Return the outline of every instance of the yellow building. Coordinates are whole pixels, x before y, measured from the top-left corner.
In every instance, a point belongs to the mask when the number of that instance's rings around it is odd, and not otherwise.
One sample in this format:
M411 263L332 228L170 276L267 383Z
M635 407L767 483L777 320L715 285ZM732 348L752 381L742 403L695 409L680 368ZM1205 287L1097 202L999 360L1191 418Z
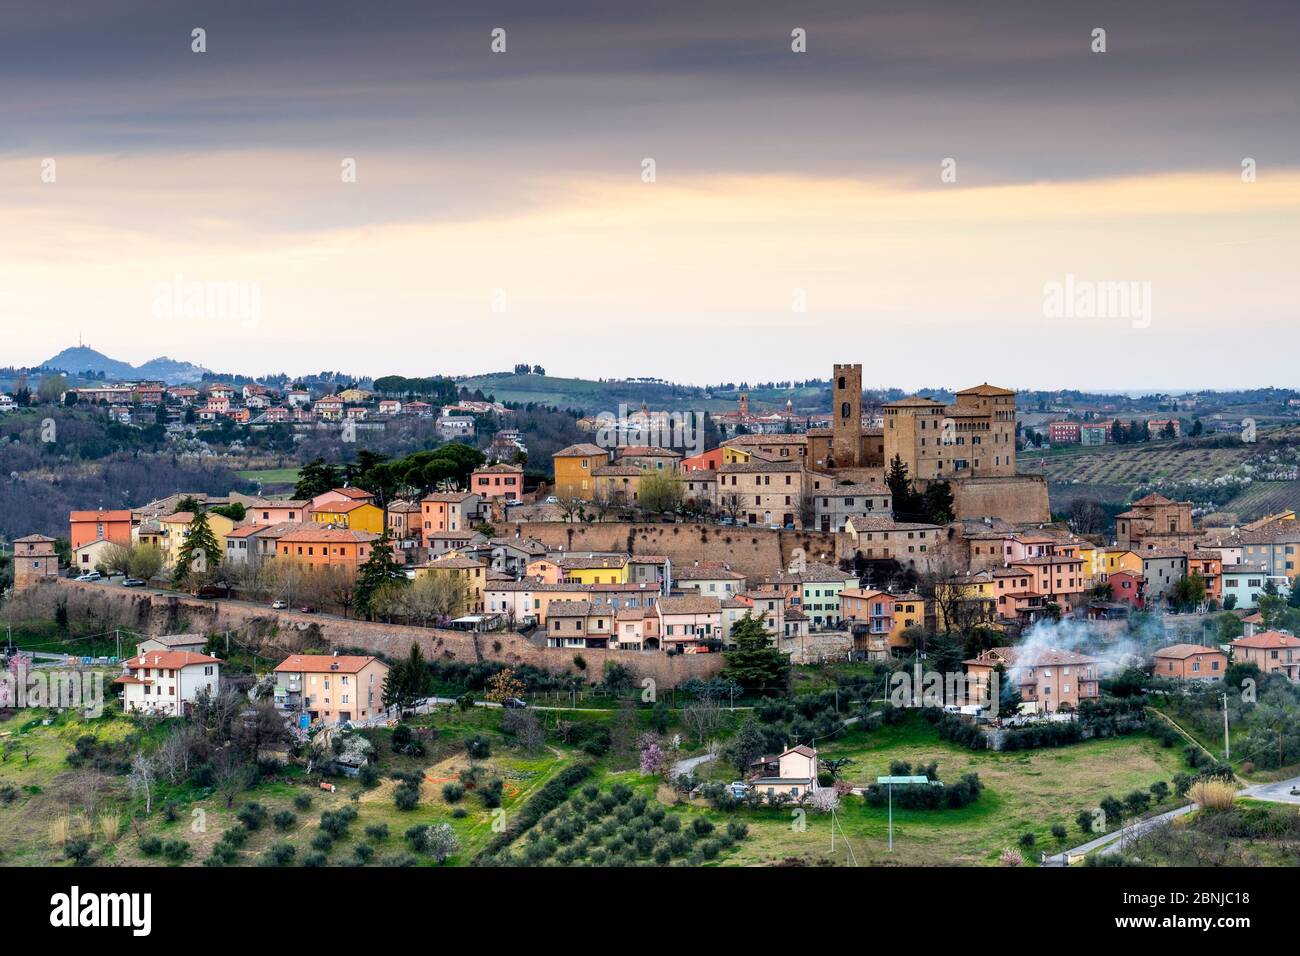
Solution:
M571 556L561 558L558 562L563 582L588 585L597 584L616 584L627 583L629 579L628 554L598 554L597 555Z
M940 632L963 631L976 626L981 626L1002 629L997 617L997 605L995 580L990 570L983 570L951 581L936 583L934 605L936 630Z
M643 474L642 469L634 465L600 465L592 470L593 500L617 507L635 507L639 502L640 485Z
M330 502L311 512L311 521L317 524L330 525L348 530L369 532L379 534L384 532L385 519L383 511L377 506L368 502L352 500Z
M1103 563L1104 573L1107 577L1118 571L1129 571L1140 577L1143 573L1143 562L1141 556L1131 550L1120 548L1110 548L1105 550Z
M555 495L560 498L576 498L591 501L595 488L594 470L608 465L610 461L608 451L593 444L579 443L562 449L553 455L553 465L555 477Z
M413 569L416 580L429 576L444 575L462 582L466 590L466 600L464 609L458 609L459 613L478 614L484 612L487 564L465 557L448 554L423 565L417 565Z
M160 531L156 539L142 535L140 539L141 543L155 543L161 551L165 569L174 569L179 554L189 536L191 524L195 517L192 512L178 512L173 514L160 517L158 523ZM225 537L235 528L235 522L228 517L208 510L204 515L215 539L220 554L224 555L226 547Z

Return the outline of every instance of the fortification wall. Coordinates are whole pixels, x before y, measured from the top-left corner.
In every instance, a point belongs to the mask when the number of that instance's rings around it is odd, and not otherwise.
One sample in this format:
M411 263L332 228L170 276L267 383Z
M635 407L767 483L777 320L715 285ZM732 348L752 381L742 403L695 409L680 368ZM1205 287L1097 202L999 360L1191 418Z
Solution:
M1013 523L1037 523L1050 521L1050 511L1046 479L1041 476L1020 475L1016 476L964 479L952 481L956 518L978 518L992 515Z
M560 673L580 671L574 659L580 655L593 682L599 680L607 660L627 666L639 678L652 678L660 688L670 688L692 678L709 678L725 665L720 654L681 655L602 649L564 649L543 647L514 632L478 634L468 632L368 622L329 615L281 611L244 601L203 600L185 595L154 594L107 585L60 579L41 588L75 589L110 602L124 625L151 635L183 632L257 634L263 641L289 653L316 646L357 649L393 659L406 654L414 641L428 658L469 663L485 661L530 665Z
M787 567L801 549L807 560L835 564L837 552L837 535L833 533L746 528L699 524L642 524L607 522L581 523L555 522L525 522L506 525L501 532L534 538L549 548L562 548L569 551L622 551L634 554L667 555L678 568L691 565L695 561L725 561L732 569L750 576L764 576Z

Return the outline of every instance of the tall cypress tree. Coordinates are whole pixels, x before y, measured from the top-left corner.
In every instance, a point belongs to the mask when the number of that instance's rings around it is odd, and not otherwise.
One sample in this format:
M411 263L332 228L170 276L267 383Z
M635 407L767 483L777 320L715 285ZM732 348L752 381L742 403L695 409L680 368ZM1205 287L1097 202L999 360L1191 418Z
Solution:
M196 554L202 554L205 568L211 570L219 564L222 556L220 547L204 513L200 511L195 514L189 526L189 532L178 553L173 574L173 585L179 585L191 571Z
M747 615L734 625L731 633L732 649L722 653L727 663L721 676L735 681L747 690L761 690L773 696L781 689L789 687L790 655L775 648L761 621Z
M392 552L391 543L386 529L380 539L375 542L370 555L360 568L353 591L354 604L359 615L363 615L367 618L371 617L371 602L381 587L394 581L407 581L405 576L396 562Z

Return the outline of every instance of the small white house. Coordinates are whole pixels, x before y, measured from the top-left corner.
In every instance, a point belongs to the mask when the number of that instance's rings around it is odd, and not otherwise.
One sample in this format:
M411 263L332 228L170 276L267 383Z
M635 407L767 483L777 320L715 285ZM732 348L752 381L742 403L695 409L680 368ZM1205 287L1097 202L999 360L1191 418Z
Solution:
M123 712L135 711L164 716L184 716L204 689L214 696L218 692L220 659L189 651L167 651L151 650L125 661L123 674L114 683L123 686Z
M800 800L817 790L817 750L804 745L796 745L778 755L764 756L751 763L751 771L756 775L748 781L751 787L769 800L778 794L784 794L795 800Z

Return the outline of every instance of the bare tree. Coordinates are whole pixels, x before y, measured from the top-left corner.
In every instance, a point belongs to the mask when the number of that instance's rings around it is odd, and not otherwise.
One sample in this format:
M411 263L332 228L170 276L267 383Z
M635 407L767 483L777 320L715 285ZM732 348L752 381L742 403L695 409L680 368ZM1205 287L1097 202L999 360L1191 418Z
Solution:
M137 797L143 796L145 803L145 815L151 814L152 794L155 774L153 761L139 750L134 757L128 777L128 784L133 795Z
M717 699L707 694L700 697L682 711L682 720L693 732L698 739L698 743L702 744L721 727L724 719L724 711Z

